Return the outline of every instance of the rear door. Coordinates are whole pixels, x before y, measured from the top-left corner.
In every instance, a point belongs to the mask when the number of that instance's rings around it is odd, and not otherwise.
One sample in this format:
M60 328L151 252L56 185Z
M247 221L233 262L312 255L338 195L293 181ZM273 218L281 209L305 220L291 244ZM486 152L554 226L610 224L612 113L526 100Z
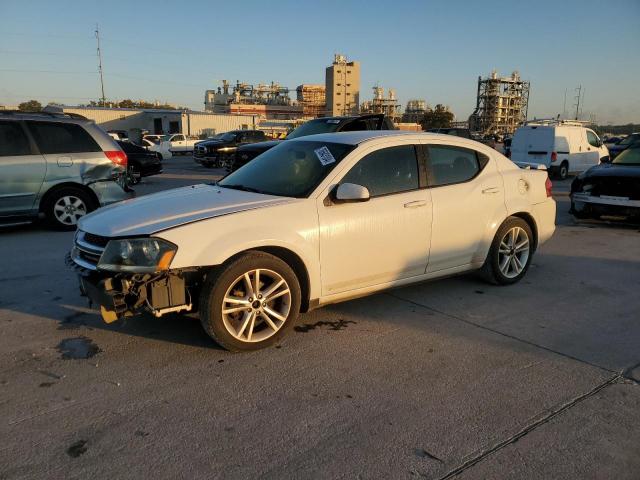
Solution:
M111 177L112 164L105 156L100 147L90 134L80 125L74 123L37 121L27 121L26 124L46 162L47 169L44 188L65 181L71 181L77 183L86 183L93 180L105 179Z
M41 189L46 173L46 163L44 158L37 150L29 138L21 122L15 121L0 121L0 216L28 214L35 208L35 201Z
M517 130L512 141L512 160L516 162L534 165L542 164L546 166L550 165L551 154L554 144L554 129L543 126L526 126Z
M470 148L451 144L428 143L426 147L427 153L427 178L433 205L433 217L430 256L427 272L433 272L466 266L484 261L487 249L488 233L495 229L491 226L506 215L503 180L493 160L489 156Z

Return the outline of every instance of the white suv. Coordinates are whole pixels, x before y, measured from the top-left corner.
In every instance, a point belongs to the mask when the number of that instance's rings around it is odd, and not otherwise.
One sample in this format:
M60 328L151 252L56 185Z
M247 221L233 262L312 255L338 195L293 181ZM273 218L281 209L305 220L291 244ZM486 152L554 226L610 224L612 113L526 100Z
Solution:
M92 301L100 305L104 320L111 321L146 310L156 315L199 308L203 327L219 344L231 350L244 351L272 345L294 326L298 312L402 285L480 269L487 279L498 284L513 284L525 275L537 246L549 239L555 228L555 203L550 195L550 182L545 170L521 169L493 149L473 141L446 135L366 131L313 135L281 143L216 184L205 184L167 191L103 209L83 218L68 262L79 269L82 287Z

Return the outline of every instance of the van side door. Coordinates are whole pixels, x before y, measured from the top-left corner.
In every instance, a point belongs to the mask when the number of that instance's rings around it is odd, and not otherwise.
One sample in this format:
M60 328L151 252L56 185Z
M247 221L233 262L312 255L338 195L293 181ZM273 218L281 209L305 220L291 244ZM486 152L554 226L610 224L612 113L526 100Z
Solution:
M0 216L31 214L36 206L35 202L41 189L46 173L47 168L45 159L40 153L28 135L21 121L0 121Z

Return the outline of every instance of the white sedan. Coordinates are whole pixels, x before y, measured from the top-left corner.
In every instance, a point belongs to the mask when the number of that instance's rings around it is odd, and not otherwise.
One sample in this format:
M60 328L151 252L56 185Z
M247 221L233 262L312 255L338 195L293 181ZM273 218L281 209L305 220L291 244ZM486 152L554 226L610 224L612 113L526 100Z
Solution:
M221 345L233 351L253 350L277 343L294 325L301 311L403 285L478 270L490 282L507 286L524 277L537 247L550 238L555 229L555 203L551 196L551 185L546 170L521 169L498 152L475 141L444 135L388 131L319 134L283 142L216 184L202 184L145 196L101 209L81 219L69 261L79 270L82 289L101 309L105 322L147 311L159 317L166 313L198 309L204 330Z

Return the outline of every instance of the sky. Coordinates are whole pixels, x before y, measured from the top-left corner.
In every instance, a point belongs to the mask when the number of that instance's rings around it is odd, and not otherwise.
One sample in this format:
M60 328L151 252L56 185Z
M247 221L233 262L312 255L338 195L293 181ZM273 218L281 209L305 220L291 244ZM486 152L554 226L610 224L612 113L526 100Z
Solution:
M494 69L505 76L516 70L531 83L529 118L547 118L575 110L576 87L583 86L582 119L594 118L600 124L640 123L640 0L431 1L397 0L252 1L130 1L0 0L0 104L14 105L30 99L76 105L100 98L100 85L97 69L95 29L99 23L106 98L112 100L127 98L166 102L203 110L204 90L218 88L222 79L255 83L277 82L294 90L301 83L324 83L325 70L337 52L361 63L361 101L371 98L374 84L395 89L403 108L409 98L424 98L429 105L447 104L459 120L465 120L475 107L478 75L487 76Z

